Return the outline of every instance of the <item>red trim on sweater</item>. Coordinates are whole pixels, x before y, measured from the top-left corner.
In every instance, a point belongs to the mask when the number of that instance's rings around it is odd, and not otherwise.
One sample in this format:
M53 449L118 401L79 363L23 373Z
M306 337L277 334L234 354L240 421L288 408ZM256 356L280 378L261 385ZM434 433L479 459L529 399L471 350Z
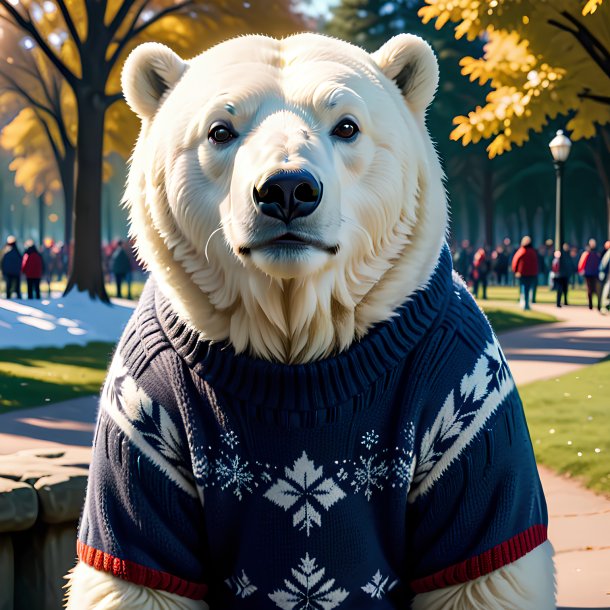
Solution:
M458 584L469 582L511 563L520 558L547 540L547 527L543 525L535 525L504 542L481 554L439 571L429 576L415 580L410 585L414 593L423 593Z
M117 577L135 584L154 589L161 590L195 600L200 600L204 598L207 592L207 585L195 583L182 579L165 572L146 567L128 560L120 559L85 544L77 539L77 553L80 560L98 570L108 572Z

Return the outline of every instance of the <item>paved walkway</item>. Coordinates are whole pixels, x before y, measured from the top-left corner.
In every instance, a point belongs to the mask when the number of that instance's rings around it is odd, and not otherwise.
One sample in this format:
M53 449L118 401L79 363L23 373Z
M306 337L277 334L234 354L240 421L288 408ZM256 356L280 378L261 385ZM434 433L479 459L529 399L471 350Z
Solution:
M539 469L548 505L550 521L549 537L555 549L558 589L558 605L565 610L591 608L610 608L610 500L590 492L571 480L561 477L543 467ZM610 353L610 316L605 316L584 307L563 307L559 309L551 305L535 305L534 309L554 315L563 321L555 324L536 326L501 334L500 341L518 385L544 379L553 378L596 362Z
M583 488L573 481L561 477L543 468L539 468L549 507L550 521L549 536L555 548L558 585L558 604L561 610L573 610L610 609L610 501ZM555 315L565 321L551 325L543 325L502 334L500 340L518 384L554 377L597 361L610 353L610 316L604 316L581 307L569 307L559 310L549 305L536 305L535 308ZM90 447L97 407L97 397L86 397L58 404L7 413L0 416L0 455L31 448L71 446Z

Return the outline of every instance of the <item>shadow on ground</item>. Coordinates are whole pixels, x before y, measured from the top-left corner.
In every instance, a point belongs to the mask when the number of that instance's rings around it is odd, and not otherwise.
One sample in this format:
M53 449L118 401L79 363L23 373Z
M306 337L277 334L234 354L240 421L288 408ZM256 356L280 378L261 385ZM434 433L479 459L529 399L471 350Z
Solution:
M45 415L45 407L13 410L0 416L0 435L25 438L64 444L71 446L90 446L92 441L99 400L97 395L84 397L53 406L53 416ZM0 448L0 453L4 452Z

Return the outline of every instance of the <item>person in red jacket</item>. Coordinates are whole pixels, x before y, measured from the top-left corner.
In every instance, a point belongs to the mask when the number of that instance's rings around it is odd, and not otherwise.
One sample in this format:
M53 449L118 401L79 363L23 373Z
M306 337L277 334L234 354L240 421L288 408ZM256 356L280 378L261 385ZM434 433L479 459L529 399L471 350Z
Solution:
M589 239L588 246L582 254L579 260L577 270L579 274L585 278L587 288L588 306L591 311L593 308L593 294L597 299L597 309L601 312L601 286L598 277L600 267L601 257L597 250L597 244L595 239Z
M538 271L538 254L532 246L532 240L530 236L524 236L521 241L521 246L514 255L512 262L512 270L519 281L521 294L520 299L521 308L525 310L529 310L531 297L537 279Z
M40 299L40 283L43 273L43 260L41 255L34 244L31 241L29 246L26 250L22 260L22 273L26 276L28 293L28 299Z

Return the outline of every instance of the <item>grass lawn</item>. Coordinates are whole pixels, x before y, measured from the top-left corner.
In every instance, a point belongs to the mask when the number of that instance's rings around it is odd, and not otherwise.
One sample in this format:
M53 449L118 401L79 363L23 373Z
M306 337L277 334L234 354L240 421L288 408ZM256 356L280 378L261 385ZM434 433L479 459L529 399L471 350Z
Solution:
M131 287L132 297L135 301L139 298L143 290L145 282L140 280L136 281L133 281ZM63 292L66 286L66 281L64 280L60 282L54 281L51 284L51 291L64 293ZM112 298L117 296L116 285L114 282L105 284L108 296ZM41 291L43 296L47 294L48 286L46 283L41 283ZM127 299L127 287L124 283L122 287L122 297ZM22 293L27 296L27 287Z
M527 326L545 323L558 322L557 318L549 314L533 310L523 311L517 309L499 308L495 305L486 305L485 302L479 302L490 322L496 334L510 330L515 330Z
M58 402L81 396L99 393L114 348L114 344L97 342L82 346L71 345L63 348L41 348L25 350L13 349L0 350L0 413L17 408L45 405L45 403Z
M487 292L488 300L499 302L510 302L518 305L519 297L519 286L512 287L504 286L489 286ZM586 290L584 286L573 289L569 289L568 296L568 303L572 305L588 305ZM538 286L536 297L537 303L556 304L556 292L551 290L546 286ZM597 303L596 298L593 303ZM479 301L481 304L485 301Z
M527 384L519 388L524 405L533 445L538 461L556 471L578 479L589 488L610 496L610 359L554 379Z

